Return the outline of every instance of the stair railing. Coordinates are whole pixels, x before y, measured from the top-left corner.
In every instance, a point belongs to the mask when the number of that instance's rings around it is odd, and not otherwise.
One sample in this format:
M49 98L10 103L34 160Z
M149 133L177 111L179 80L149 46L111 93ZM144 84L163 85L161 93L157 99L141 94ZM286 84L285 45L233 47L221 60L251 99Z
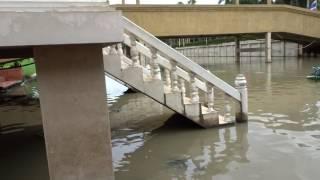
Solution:
M169 46L157 38L128 19L123 16L124 34L124 48L120 45L111 47L109 50L110 55L116 52L122 56L122 60L125 66L138 66L143 67L146 73L144 74L148 74L150 79L163 79L165 86L165 91L170 92L181 92L184 97L190 96L187 98L192 103L200 103L199 93L202 93L205 98L201 104L207 107L205 111L210 112L214 110L214 98L215 88L217 88L240 104L239 105L236 111L236 121L247 121L248 106L246 82L244 75L238 75L235 81L236 88L233 87L185 56Z

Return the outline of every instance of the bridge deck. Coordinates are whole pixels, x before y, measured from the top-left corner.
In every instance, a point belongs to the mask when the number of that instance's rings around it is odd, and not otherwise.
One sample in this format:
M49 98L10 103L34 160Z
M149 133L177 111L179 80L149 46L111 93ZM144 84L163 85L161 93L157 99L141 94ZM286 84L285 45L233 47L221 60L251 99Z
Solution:
M232 5L226 6L213 6L203 5L189 6L185 5L181 6L175 5L117 5L116 9L121 10L126 17L153 34L159 37L195 36L204 35L222 35L245 34L254 33L256 34L268 32L277 32L282 38L297 41L309 41L320 38L320 13L311 11L307 9L284 5L246 5L236 6Z

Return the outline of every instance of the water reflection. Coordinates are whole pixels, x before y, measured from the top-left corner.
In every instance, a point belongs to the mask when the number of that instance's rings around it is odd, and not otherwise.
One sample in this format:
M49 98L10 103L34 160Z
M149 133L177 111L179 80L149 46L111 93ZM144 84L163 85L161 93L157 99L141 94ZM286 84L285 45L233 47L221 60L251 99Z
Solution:
M119 97L117 97L116 101L110 102L109 100L109 114L111 125L113 130L126 128L138 130L152 130L158 128L163 125L168 118L173 115L173 111L170 110L157 102L146 96L142 94L138 93L128 93L130 94L125 94Z
M235 163L235 164L248 163L249 161L246 155L249 147L247 136L248 130L247 124L241 124L241 125L234 127L223 128L215 130L208 130L206 131L199 129L198 130L185 128L172 128L164 127L152 133L152 137L149 137L149 140L145 140L144 145L134 153L127 157L124 161L129 163L117 169L116 176L120 179L205 179L209 179L214 175L228 173L229 169L228 165Z
M273 64L265 64L263 58L241 59L241 64L229 63L222 63L223 59L217 59L218 63L213 59L202 59L204 66L222 79L232 84L237 73L244 73L248 80L249 96L249 124L238 124L233 127L214 128L206 130L187 127L185 121L180 121L175 127L171 124L156 130L151 130L161 125L172 115L171 111L147 97L140 94L123 94L124 87L114 82L117 87L109 96L108 102L109 106L112 129L113 160L117 179L188 179L253 180L288 179L292 180L307 179L317 179L320 175L318 168L320 156L320 82L307 80L305 76L309 74L311 67L320 64L320 59L273 59ZM47 175L44 142L35 130L41 120L38 102L23 105L10 102L0 104L0 146L0 159L1 179L48 179ZM227 110L221 105L230 100L217 91L217 106L222 112Z
M305 141L305 135L310 136L315 133L317 134L320 129L319 106L319 98L320 92L318 91L320 87L320 83L308 80L304 77L310 72L311 67L320 63L319 59L308 59L304 60L298 59L290 59L274 60L272 64L261 63L261 59L258 59L254 62L252 61L239 64L239 71L231 71L220 73L221 66L225 69L228 65L216 65L210 67L213 72L222 78L225 79L231 83L232 81L231 77L236 75L238 73L244 73L248 79L250 112L250 122L257 122L261 123L266 127L272 129L275 133L279 132L279 134L293 136L296 140L294 141ZM301 143L297 143L299 147L309 147L318 148L313 146L301 146ZM312 141L309 143L320 143L318 142ZM229 65L232 68L236 69L233 65ZM295 133L299 131L304 133Z

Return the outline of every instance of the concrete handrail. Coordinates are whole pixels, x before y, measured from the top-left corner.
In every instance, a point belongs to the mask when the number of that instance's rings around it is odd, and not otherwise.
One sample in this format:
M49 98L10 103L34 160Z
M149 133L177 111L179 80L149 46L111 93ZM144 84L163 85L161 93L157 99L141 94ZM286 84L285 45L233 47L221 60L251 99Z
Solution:
M141 28L127 18L123 17L123 23L124 29L133 35L140 39L146 43L150 46L156 49L164 56L171 60L176 62L178 66L182 68L186 71L191 73L201 80L205 81L207 83L211 84L224 92L236 100L241 102L240 94L238 90L233 87L216 76L209 72L199 65L174 49L169 46L145 30Z

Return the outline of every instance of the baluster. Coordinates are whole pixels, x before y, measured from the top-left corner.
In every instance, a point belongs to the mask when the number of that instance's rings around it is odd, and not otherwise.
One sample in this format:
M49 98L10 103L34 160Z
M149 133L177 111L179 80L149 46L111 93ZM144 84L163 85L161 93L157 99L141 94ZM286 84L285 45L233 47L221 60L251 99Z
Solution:
M110 53L111 48L112 47L108 46L104 48L103 47L103 51L104 55L109 55Z
M195 82L195 74L193 73L191 73L190 87L191 89L190 88L191 94L191 102L194 103L199 103L199 94L198 89Z
M151 61L151 70L152 78L155 79L161 80L161 72L160 67L158 63L158 59L157 61L158 58L157 49L153 48L151 48L151 54L152 52Z
M171 91L171 80L170 73L169 69L165 69L165 85L168 90Z
M117 55L118 53L116 49L116 45L112 45L109 52L110 55Z
M179 79L180 88L182 93L182 97L185 97L186 95L186 93L185 80L182 78Z
M214 111L213 106L214 108L214 87L211 85L207 84L207 94L208 108L208 112L210 112Z
M120 57L122 57L124 55L122 45L122 43L118 43L117 46L117 52Z
M150 73L151 75L151 71L150 60L149 58L144 59L146 60L145 64L146 62L146 68Z
M139 54L136 44L136 40L133 35L130 36L131 44L130 55L133 62L132 66L136 67L139 66L140 62L139 61Z
M177 66L176 62L172 62L171 60L172 70L172 91L174 92L178 92L180 91L178 85L178 79L177 70Z

